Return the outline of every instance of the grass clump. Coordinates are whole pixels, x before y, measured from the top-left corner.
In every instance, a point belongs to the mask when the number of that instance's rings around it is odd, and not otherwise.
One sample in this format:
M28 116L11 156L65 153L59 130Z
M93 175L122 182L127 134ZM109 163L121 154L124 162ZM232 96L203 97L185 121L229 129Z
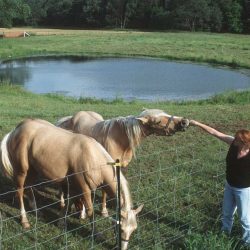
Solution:
M230 91L222 94L218 94L212 97L205 101L205 102L213 104L220 104L225 103L234 104L238 104L249 103L250 101L250 90L246 90L248 91Z
M243 250L243 247L241 248L239 239L235 238L234 237L230 238L227 236L222 234L218 231L216 235L214 232L207 232L203 234L189 232L184 244L185 245L185 249L193 250L204 249L211 250L218 249L223 250L242 249Z

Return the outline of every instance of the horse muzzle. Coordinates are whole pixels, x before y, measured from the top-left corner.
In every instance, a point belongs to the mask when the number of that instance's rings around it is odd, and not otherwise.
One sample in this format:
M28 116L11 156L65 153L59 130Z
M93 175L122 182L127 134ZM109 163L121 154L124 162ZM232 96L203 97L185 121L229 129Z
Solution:
M122 240L121 243L121 250L127 250L128 249L128 245L129 241L127 240Z

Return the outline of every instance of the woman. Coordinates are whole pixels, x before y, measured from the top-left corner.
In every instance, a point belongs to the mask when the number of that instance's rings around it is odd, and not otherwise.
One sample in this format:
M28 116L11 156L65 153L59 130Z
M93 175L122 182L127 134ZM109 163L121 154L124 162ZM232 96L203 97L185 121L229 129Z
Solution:
M222 230L222 231L230 235L233 224L233 216L237 208L237 210L241 225L243 229L243 238L242 236L243 243L250 246L250 131L243 129L237 131L234 137L220 132L211 127L196 121L191 120L189 124L197 126L226 143L230 146L227 154L226 161L226 181L223 202Z

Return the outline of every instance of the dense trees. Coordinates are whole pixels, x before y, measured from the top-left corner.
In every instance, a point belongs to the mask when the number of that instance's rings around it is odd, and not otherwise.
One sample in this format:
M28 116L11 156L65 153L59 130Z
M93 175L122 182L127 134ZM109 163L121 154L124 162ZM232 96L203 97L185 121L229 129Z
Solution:
M173 18L175 18L176 22L176 24L183 28L190 29L188 30L194 31L198 28L203 29L205 29L208 23L209 23L210 15L210 9L209 4L207 0L190 0L186 1L180 0L176 0L178 1L173 1L174 6L173 11Z
M31 15L29 6L26 4L21 0L0 0L0 26L9 27L11 27L12 24L14 19L15 19L17 23L19 19L26 21L26 18L30 15Z
M178 29L194 31L201 30L205 31L226 32L249 32L250 26L250 0L0 0L0 26L7 26L19 24L62 26L89 27L107 27L130 28L157 29Z

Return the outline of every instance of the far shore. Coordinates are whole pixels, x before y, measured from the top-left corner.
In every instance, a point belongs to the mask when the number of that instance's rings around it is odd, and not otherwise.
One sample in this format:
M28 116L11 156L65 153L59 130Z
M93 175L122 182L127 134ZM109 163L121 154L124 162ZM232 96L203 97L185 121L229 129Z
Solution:
M109 56L116 57L149 57L170 60L187 61L199 63L207 63L217 65L224 65L232 67L250 68L250 35L228 34L201 32L187 32L153 31L149 32L130 30L96 30L48 29L24 27L7 29L0 28L0 32L27 32L30 36L23 38L9 38L0 39L0 60L20 58L34 56L64 55L68 55L96 57L105 57Z

